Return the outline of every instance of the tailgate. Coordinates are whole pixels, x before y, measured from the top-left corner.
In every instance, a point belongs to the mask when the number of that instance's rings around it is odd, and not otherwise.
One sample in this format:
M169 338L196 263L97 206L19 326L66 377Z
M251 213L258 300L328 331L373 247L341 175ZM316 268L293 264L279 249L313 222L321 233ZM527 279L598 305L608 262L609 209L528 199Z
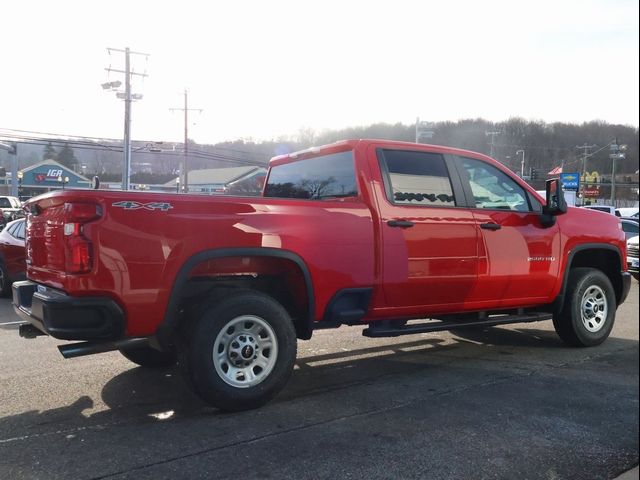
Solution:
M34 198L25 205L27 213L25 246L26 250L27 276L34 281L64 290L64 280L69 274L80 275L92 272L92 244L86 229L87 225L99 219L102 214L102 209L97 198L85 193L58 192Z

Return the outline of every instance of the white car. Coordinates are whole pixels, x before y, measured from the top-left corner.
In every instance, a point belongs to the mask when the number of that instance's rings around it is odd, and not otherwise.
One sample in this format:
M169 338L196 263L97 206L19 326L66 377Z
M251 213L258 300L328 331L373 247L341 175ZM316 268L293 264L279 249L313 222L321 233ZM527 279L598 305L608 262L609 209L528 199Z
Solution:
M638 219L639 212L639 208L637 207L622 207L617 209L620 213L622 217L632 217Z
M635 236L627 240L627 268L629 272L633 275L636 280L639 280L639 236Z
M586 205L581 208L584 208L599 211L604 213L608 213L619 217L623 216L619 210L612 206L600 205Z

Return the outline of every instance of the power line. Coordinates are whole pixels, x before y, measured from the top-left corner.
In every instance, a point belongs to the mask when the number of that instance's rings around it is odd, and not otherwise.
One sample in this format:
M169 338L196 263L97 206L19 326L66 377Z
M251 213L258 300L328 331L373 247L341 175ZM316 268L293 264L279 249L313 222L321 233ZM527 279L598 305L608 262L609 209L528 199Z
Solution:
M56 133L35 131L13 129L0 127L0 135L4 135L1 131L13 132L25 134L46 135L57 137L61 141L72 141L69 139L80 139L92 142L111 142L118 143L122 142L122 139L117 139L105 137L92 137L73 135L68 135ZM201 144L203 145L207 145L218 150L223 150L235 153L246 155L261 156L261 153L218 146L215 144ZM145 140L134 140L138 143L148 143L151 141ZM166 142L170 144L175 142ZM44 140L43 138L39 138L37 139Z
M267 162L251 161L213 153L198 151L191 151L190 154L193 157L204 160L208 160L240 165L255 166L265 167ZM79 145L75 145L71 142L67 143L75 149L81 150L102 151L113 153L123 153L123 147L106 148L98 146ZM152 152L141 150L134 153L137 155L148 155L172 157L182 157L181 153L169 151ZM30 145L45 146L56 142L45 141L41 142L37 141L24 141L19 143ZM59 142L63 144L68 142Z

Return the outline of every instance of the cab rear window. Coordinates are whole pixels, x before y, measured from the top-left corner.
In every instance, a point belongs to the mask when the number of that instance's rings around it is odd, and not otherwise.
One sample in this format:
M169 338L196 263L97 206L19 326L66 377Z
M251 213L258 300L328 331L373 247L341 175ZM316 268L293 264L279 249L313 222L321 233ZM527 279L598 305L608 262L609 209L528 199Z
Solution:
M315 157L273 167L270 172L265 190L265 197L291 198L317 200L344 197L357 196L357 189L353 155L352 151L348 151Z

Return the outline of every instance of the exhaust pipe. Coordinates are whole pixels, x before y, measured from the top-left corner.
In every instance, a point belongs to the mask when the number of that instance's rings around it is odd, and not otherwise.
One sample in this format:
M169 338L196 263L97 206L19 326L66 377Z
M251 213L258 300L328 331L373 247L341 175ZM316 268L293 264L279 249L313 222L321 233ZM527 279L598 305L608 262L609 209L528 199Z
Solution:
M67 359L72 358L106 352L117 350L126 347L138 347L149 346L149 338L145 337L135 337L113 341L93 341L81 342L58 346L58 348L63 357Z

